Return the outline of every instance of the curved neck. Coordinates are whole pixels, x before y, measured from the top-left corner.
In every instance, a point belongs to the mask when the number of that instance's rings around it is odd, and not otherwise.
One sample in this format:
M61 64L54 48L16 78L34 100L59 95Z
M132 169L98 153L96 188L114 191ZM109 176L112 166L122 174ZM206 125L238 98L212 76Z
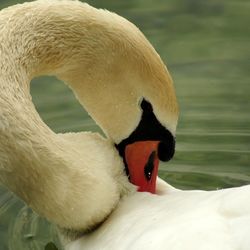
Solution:
M138 103L144 98L152 104L156 117L165 127L169 126L174 132L177 119L177 107L172 82L167 70L156 52L138 29L128 21L116 15L103 10L99 10L77 1L54 0L54 1L39 0L34 2L18 5L0 12L0 91L0 180L40 214L62 227L72 229L87 229L104 220L116 205L122 195L132 188L123 173L123 166L117 153L109 142L94 135L82 134L57 135L45 125L34 108L29 91L30 80L37 75L54 75L66 82L86 109L108 136L116 143L128 137L139 123L142 113ZM165 93L159 97L159 93Z

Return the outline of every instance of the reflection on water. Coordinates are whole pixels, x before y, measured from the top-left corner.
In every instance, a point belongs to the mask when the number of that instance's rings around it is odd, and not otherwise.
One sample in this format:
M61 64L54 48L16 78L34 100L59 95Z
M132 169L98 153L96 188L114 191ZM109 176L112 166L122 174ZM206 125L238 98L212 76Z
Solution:
M111 1L92 0L88 2L97 7L103 7L119 13L138 25L154 45L167 65L174 79L181 112L177 134L177 150L174 159L169 163L161 165L160 174L165 180L179 188L189 189L194 188L213 189L243 185L250 182L250 100L249 96L250 90L249 80L250 76L250 25L250 5L248 1L240 0L236 1L230 0L217 1L213 0L177 0L155 1L149 0ZM2 188L0 192L0 234L1 250L43 249L47 242L52 240L58 245L58 240L55 235L55 228L36 215L14 196ZM88 130L99 131L99 129L75 100L70 90L53 78L44 78L35 80L32 86L32 95L37 108L45 122L56 132ZM5 1L1 0L0 7L23 1Z

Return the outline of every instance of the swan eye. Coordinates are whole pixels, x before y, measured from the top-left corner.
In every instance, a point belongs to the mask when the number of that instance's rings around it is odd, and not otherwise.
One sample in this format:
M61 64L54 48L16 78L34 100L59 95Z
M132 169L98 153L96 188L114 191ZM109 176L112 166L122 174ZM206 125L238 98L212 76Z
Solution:
M144 168L144 172L145 178L148 180L146 181L150 181L152 177L152 175L154 168L154 160L156 156L156 151L153 151L150 155L148 159L148 161L145 166Z

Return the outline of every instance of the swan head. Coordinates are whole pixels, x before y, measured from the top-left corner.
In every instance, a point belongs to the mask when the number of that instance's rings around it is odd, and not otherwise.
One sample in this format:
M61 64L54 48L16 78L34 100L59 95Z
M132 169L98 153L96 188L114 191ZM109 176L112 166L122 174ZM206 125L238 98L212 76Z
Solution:
M175 150L175 137L169 130L160 123L154 114L152 106L148 101L144 100L141 103L142 114L140 122L134 131L130 135L130 136L116 145L117 148L124 161L126 172L130 181L138 187L138 191L145 191L155 193L156 191L156 182L158 171L159 160L164 161L169 161L173 157Z

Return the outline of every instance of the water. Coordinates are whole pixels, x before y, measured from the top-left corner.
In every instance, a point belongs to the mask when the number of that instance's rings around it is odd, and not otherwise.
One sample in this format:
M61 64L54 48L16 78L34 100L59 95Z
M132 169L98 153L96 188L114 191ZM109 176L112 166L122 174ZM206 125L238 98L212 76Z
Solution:
M161 165L160 174L167 181L177 187L185 189L199 188L209 190L237 186L250 183L250 118L249 114L250 106L250 43L250 2L246 0L175 0L155 1L150 0L104 1L93 0L88 2L97 7L102 7L114 11L135 23L145 34L155 47L167 65L174 79L177 95L179 101L181 112L177 133L177 147L174 159L169 163ZM54 227L36 215L11 193L1 187L0 192L0 250L6 250L43 249L48 242L53 241L59 246ZM32 88L32 95L36 106L44 121L56 132L89 130L101 131L76 101L70 90L54 78L40 78L33 81ZM16 3L18 1L5 1L1 0L0 7Z

